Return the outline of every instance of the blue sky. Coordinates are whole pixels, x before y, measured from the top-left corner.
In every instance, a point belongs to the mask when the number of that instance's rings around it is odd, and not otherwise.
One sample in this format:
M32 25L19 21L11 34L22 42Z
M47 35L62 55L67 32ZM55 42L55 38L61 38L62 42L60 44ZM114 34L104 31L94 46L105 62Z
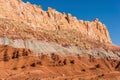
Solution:
M109 31L111 39L112 39L113 43L118 44L116 45L120 45L120 37L119 39L120 35L120 0L22 0L25 2L29 1L30 3L40 5L42 6L43 10L47 10L49 6L50 7L54 8L58 11L61 12L70 13L74 16L75 16L79 19L92 21L95 18L99 18L100 21L106 25Z

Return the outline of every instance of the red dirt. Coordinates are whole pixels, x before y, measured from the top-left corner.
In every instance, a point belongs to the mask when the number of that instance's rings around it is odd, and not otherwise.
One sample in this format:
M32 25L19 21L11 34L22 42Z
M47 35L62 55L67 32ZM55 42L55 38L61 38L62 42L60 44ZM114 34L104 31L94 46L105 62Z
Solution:
M110 59L97 57L87 56L80 55L72 56L61 56L54 54L56 53L51 53L51 55L46 55L42 54L41 56L34 56L32 52L33 51L31 51L27 49L14 48L10 46L4 45L6 46L0 46L0 77L1 79L14 80L52 80L111 80L109 79L115 80L119 80L120 76L120 71L119 73L120 67L120 62L117 60Z

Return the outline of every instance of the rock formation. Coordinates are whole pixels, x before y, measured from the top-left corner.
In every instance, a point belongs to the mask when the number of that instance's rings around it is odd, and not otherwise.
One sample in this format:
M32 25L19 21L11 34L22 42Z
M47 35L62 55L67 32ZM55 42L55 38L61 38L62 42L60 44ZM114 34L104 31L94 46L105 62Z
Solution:
M109 35L108 30L107 30L105 25L101 23L98 19L96 19L93 21L92 22L79 20L75 17L74 17L70 14L61 13L55 10L56 9L48 8L48 11L43 11L41 7L39 6L33 5L32 6L29 2L25 3L20 0L6 0L2 1L2 0L0 2L0 17L21 22L23 22L28 25L36 29L41 28L39 29L52 30L74 30L72 29L79 31L77 32L82 32L80 33L85 34L93 39L98 40L101 42L110 43L112 43L110 38Z
M99 19L95 18L92 22L88 21L79 20L75 17L74 17L70 14L61 13L57 11L54 9L50 8L49 7L47 11L42 10L42 6L33 5L28 2L26 3L22 2L22 0L0 0L0 79L11 80L67 80L104 80L119 80L120 76L120 47L113 44L110 38L109 33L105 25L100 22Z

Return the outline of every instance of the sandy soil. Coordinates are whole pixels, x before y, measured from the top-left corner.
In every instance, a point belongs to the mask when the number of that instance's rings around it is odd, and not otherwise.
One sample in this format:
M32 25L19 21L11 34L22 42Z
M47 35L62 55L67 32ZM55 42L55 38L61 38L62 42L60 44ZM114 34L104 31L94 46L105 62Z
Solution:
M120 71L119 73L120 67L120 62L117 60L109 58L104 58L88 56L79 55L73 56L61 56L54 53L51 53L51 55L45 55L43 54L39 56L34 56L32 52L33 51L31 51L27 49L14 48L10 46L6 46L6 45L4 46L0 46L0 55L3 57L0 57L0 76L1 80L39 80L119 80L120 76Z

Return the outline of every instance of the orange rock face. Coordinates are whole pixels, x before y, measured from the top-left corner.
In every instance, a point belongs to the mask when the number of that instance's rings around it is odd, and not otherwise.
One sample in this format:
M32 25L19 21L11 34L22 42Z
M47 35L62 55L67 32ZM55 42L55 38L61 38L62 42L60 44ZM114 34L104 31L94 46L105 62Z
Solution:
M14 48L10 46L4 45L0 45L0 79L15 80L24 80L28 79L37 80L41 79L48 80L63 80L68 79L77 80L81 79L86 80L97 80L97 79L101 80L105 79L106 80L112 79L115 80L119 80L120 74L119 72L120 68L120 62L116 59L95 57L90 55L86 56L85 55L67 56L64 57L56 54L57 53L52 53L51 55L47 55L43 54L39 56L34 56L33 52L28 49L18 48Z
M78 31L82 33L82 34L86 34L87 35L93 39L98 40L101 42L110 43L112 43L105 25L100 22L98 21L100 20L96 19L93 21L92 22L79 20L75 17L74 17L70 14L66 15L65 13L61 13L55 10L56 9L48 8L48 11L43 11L41 7L39 6L33 5L32 6L29 2L25 3L20 0L3 0L5 1L0 1L0 17L21 22L23 22L38 30L38 28L48 30L73 30L73 29Z
M49 8L48 8L47 12L42 10L41 6L39 6L33 5L28 2L26 3L22 2L22 0L0 0L0 80L56 80L111 80L119 80L120 78L120 47L113 44L110 38L109 33L105 25L100 22L97 18L95 19L91 22L87 21L79 20L75 17L74 17L70 14L61 13L57 11L55 9Z

